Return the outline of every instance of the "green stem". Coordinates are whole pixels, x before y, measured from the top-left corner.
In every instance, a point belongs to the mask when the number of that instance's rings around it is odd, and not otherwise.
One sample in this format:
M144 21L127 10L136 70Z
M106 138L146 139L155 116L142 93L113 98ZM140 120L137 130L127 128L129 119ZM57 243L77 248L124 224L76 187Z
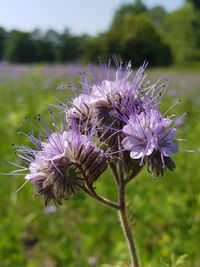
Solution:
M114 202L113 202L106 198L97 194L93 187L90 185L89 189L85 188L87 187L82 187L83 191L92 197L100 202L102 202L102 203L115 209L119 209L118 210L120 209L120 205Z
M119 216L124 235L127 242L131 259L131 267L139 267L139 262L136 250L136 246L135 243L129 222L127 214L126 204L125 197L125 190L126 186L130 180L130 178L126 179L124 179L124 166L122 161L119 161L118 166L118 177L119 181L118 190L118 200L120 207L119 212ZM122 136L118 135L118 144L119 150L122 149L121 144L121 137ZM119 156L124 162L124 157L123 152L119 152ZM135 177L138 174L136 173Z
M100 202L104 203L106 205L119 210L120 209L120 205L117 203L113 202L108 199L104 197L103 197L97 193L93 187L93 185L89 180L87 176L81 166L79 166L79 168L85 180L86 184L86 186L84 185L82 186L82 190L90 196L99 201Z
M128 219L126 206L125 201L125 183L122 183L120 190L120 205L121 207L119 211L119 215L121 223L122 228L128 245L129 251L131 258L131 267L140 267L139 262L137 254L135 242L133 236L130 225Z

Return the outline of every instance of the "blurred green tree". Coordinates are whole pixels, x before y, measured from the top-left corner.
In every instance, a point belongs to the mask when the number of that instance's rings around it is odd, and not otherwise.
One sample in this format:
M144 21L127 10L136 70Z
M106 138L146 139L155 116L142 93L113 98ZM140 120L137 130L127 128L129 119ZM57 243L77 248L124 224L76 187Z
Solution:
M158 27L162 27L163 25L164 20L167 14L166 10L161 6L156 6L150 9L145 12L145 15L150 18L151 22L153 22L154 26Z
M100 58L106 60L109 58L110 54L109 46L108 42L107 33L103 34L102 34L96 37L85 36L85 38L83 44L83 52L81 58L82 61L85 62L97 62L97 59Z
M142 64L144 60L149 61L152 66L161 65L166 65L170 64L171 60L171 54L170 47L163 40L162 36L154 26L152 22L143 14L132 16L125 16L123 20L120 25L111 28L103 37L106 43L104 50L104 56L107 52L107 58L113 53L119 54L125 61L131 60L135 66Z
M187 0L187 2L192 4L194 8L200 11L200 0Z
M125 17L129 16L132 17L132 16L140 14L148 10L147 8L141 0L137 0L130 4L125 4L120 7L115 13L113 18L113 22L112 23L111 28L113 27L120 26L120 25L123 21Z
M121 23L121 28L120 32L123 33L123 37L119 38L119 49L120 53L125 60L131 59L136 66L140 65L144 60L149 61L152 66L159 65L165 65L169 64L171 60L171 56L170 49L168 45L162 41L162 37L156 29L153 24L145 15L139 15L134 17L126 17L122 24Z
M60 38L58 33L55 31L51 29L49 29L43 36L43 34L39 32L37 34L35 31L35 37L34 39L36 48L37 60L37 61L42 62L46 62L51 63L57 61L58 61L58 56L59 38Z
M70 33L69 29L67 29L60 35L59 44L59 61L62 62L69 62L76 61L81 57L82 51L82 45L84 41L85 37L83 36L75 36Z
M145 5L141 0L138 0L129 4L122 5L116 12L110 27L106 32L102 33L95 37L85 35L81 36L74 35L67 29L62 33L58 33L51 29L44 33L37 29L31 33L26 33L14 30L7 34L4 29L0 27L0 60L4 59L11 62L46 62L50 63L57 62L71 62L73 61L96 62L98 57L100 57L106 60L113 54L119 55L126 61L131 59L136 66L141 64L144 60L148 60L152 66L163 65L169 65L172 61L177 64L182 64L188 62L199 61L200 57L200 0L185 0L187 4L183 7L172 13L167 13L163 7L159 6L149 9Z
M181 64L200 60L200 12L196 11L192 6L184 6L184 7L172 13L167 15L165 20L164 27L167 39L172 49L174 58L174 62L177 64Z
M30 33L22 32L15 30L14 30L9 33L7 40L6 38L5 47L5 59L11 62L14 62L27 63L36 61L36 49L34 44L31 38L31 34Z
M171 63L172 59L171 51L169 45L164 40L164 36L161 31L155 28L161 26L166 12L163 8L159 7L149 10L146 7L141 1L136 1L134 4L124 5L119 8L114 16L113 21L109 30L95 38L88 38L85 45L84 53L86 54L90 61L96 61L97 57L105 59L109 58L113 54L117 54L125 61L131 60L135 66L141 65L144 60L150 61L151 66L162 65L167 65Z
M4 55L5 43L7 37L7 33L1 26L0 28L0 60L2 60Z

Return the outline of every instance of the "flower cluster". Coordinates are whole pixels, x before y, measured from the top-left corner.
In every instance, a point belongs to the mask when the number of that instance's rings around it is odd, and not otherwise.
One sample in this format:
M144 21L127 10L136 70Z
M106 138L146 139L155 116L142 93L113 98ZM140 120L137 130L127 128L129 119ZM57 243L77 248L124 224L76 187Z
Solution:
M156 82L154 85L144 81L146 78L145 71L146 65L141 66L136 74L133 72L129 63L124 69L120 64L117 68L114 78L110 78L108 70L106 77L99 80L91 79L81 81L82 89L81 94L72 99L70 107L65 109L65 117L68 124L63 131L47 131L43 138L29 137L34 145L34 149L26 146L18 147L19 156L28 163L28 167L22 170L29 170L25 178L31 181L35 186L37 194L44 196L44 200L46 204L52 199L57 203L62 203L62 200L70 198L76 191L81 190L94 194L93 185L104 171L109 164L116 167L120 164L124 174L124 179L131 180L146 164L148 171L157 177L163 176L166 168L173 170L175 166L171 156L179 150L175 143L176 133L175 124L172 119L162 114L160 110L160 99L167 83Z
M163 176L166 168L173 170L175 165L171 158L174 153L178 152L178 147L174 142L176 138L176 133L175 124L172 119L163 116L160 110L160 99L167 84L166 82L162 83L159 81L154 84L145 83L145 71L146 65L141 66L135 75L133 72L129 63L124 70L121 65L117 69L114 79L110 80L107 74L107 79L89 83L82 82L84 89L82 94L73 99L71 108L65 111L67 120L76 121L85 128L95 123L99 127L98 131L100 136L103 136L101 140L105 142L110 149L115 152L119 151L118 155L124 166L124 172L128 174L137 172L147 162L148 171L152 173L155 177ZM130 151L129 155L126 154Z
M25 146L18 148L20 158L27 160L29 164L28 168L29 172L25 177L27 179L31 181L35 186L36 190L36 194L43 195L45 204L47 204L52 198L56 204L61 204L63 199L69 199L75 192L84 188L85 184L92 185L106 168L107 166L107 159L102 150L93 143L91 136L83 134L77 129L67 131L50 133L47 133L47 141L43 142L36 138L31 138L37 149L33 149Z

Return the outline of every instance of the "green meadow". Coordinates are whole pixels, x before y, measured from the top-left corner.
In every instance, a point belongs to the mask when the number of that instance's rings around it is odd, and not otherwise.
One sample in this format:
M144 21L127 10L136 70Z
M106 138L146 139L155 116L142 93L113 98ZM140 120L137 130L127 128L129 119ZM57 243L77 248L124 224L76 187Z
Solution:
M164 80L169 80L168 87L162 99L161 107L164 112L180 98L181 102L170 110L168 114L180 116L187 110L188 114L178 128L178 138L188 141L177 141L181 151L174 156L176 167L174 172L167 171L164 178L156 179L149 174L145 167L135 180L130 183L127 190L127 202L141 260L142 266L147 267L200 267L200 153L189 153L182 150L200 149L200 78L198 70L186 69L164 69L147 69L148 78L153 82L160 77ZM118 222L116 211L96 202L80 192L72 200L64 202L62 206L54 207L53 203L49 204L49 208L45 208L42 198L34 197L34 190L30 182L26 184L18 191L25 181L23 176L8 176L0 174L0 267L85 267L94 266L107 267L128 266L129 257L125 241ZM21 132L29 133L33 131L34 118L40 113L48 121L49 115L48 109L55 105L59 105L59 100L65 103L74 95L67 86L69 79L78 85L78 76L73 74L74 68L69 76L70 68L66 66L47 67L43 66L33 66L18 70L21 66L13 66L8 69L5 76L1 70L0 75L0 173L8 173L17 168L7 161L20 163L11 144L21 145L28 141ZM106 172L96 184L97 191L113 200L116 199L115 185L109 172ZM57 109L57 120L65 118L61 109Z

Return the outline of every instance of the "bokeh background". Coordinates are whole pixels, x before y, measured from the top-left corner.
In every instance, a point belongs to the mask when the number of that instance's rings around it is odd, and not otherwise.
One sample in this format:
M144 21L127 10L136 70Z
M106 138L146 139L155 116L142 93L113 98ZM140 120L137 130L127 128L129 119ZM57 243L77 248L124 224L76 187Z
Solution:
M175 1L139 1L106 0L98 1L87 0L65 1L17 1L0 1L0 145L1 173L7 173L15 169L8 161L19 163L11 144L21 144L27 141L23 135L17 133L34 131L31 122L39 113L48 118L48 108L59 104L58 100L65 102L73 96L68 86L71 82L80 87L78 80L80 71L87 71L87 63L98 64L99 60L106 62L115 55L122 59L125 63L131 60L134 69L140 66L145 60L149 62L147 73L149 79L153 82L159 78L170 81L161 105L164 112L180 98L181 103L170 111L170 115L180 116L187 111L189 115L177 122L179 138L188 139L180 144L181 152L174 156L177 168L173 173L167 172L163 179L155 179L144 169L133 183L129 185L127 192L130 213L141 257L142 267L200 267L200 154L183 152L182 150L191 150L200 148L200 6L200 0ZM45 208L42 199L33 197L34 191L31 184L26 184L20 191L16 192L24 182L24 177L0 175L0 267L59 267L118 266L125 267L129 260L129 256L118 221L116 212L90 199L82 193L78 193L71 201L67 201L60 207L55 207L52 203ZM114 200L116 195L111 175L107 171L96 184L98 192ZM57 110L58 120L63 118L63 113Z

